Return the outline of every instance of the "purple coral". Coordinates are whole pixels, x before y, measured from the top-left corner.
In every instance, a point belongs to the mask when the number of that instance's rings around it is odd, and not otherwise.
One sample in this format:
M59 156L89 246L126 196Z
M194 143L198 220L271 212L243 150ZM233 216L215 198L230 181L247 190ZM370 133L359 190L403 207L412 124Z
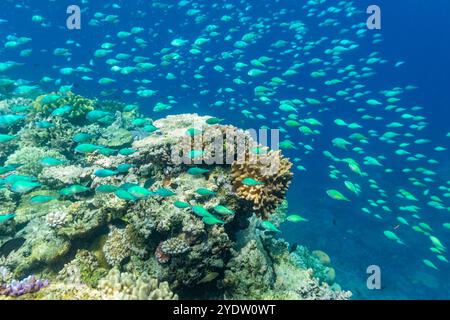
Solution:
M7 284L0 286L0 295L8 296L13 297L18 297L25 294L38 292L41 289L49 285L49 281L47 280L36 279L36 277L32 275L20 281L14 280Z

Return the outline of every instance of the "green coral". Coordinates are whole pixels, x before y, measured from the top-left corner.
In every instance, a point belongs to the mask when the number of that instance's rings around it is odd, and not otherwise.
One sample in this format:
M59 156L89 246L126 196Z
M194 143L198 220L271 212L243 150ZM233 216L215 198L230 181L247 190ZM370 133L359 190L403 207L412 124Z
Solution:
M69 92L65 94L53 93L48 94L37 97L33 105L33 113L40 115L48 116L56 109L65 106L70 106L72 109L68 115L68 118L73 119L84 117L87 113L95 109L96 101ZM53 102L49 103L45 103L45 98L52 95L58 95L61 97Z
M4 165L14 164L18 164L22 165L16 171L21 174L26 175L37 177L41 172L44 168L41 163L41 160L46 157L51 157L60 159L64 160L66 158L56 151L50 149L28 146L30 147L24 147L15 151L14 153L10 155Z

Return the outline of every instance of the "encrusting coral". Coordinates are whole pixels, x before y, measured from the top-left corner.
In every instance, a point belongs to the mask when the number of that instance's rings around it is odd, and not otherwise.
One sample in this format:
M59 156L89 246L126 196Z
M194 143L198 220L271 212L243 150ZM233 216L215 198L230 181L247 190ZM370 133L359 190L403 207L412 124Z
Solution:
M72 94L57 94L42 95L32 104L31 115L18 126L7 129L17 137L7 154L1 155L0 192L1 215L14 212L9 220L0 223L0 284L14 283L33 274L42 279L49 279L49 283L17 299L140 299L252 299L345 299L350 295L337 286L331 265L300 248L290 253L286 243L277 238L277 232L286 217L287 204L285 195L292 177L291 162L278 151L268 150L258 145L249 133L230 125L222 125L209 121L210 117L193 114L172 115L155 121L140 114L135 106L89 99ZM70 106L66 114L54 116L53 112L66 106ZM23 184L20 189L10 187L16 180ZM35 122L42 122L45 128L35 128ZM5 109L9 108L8 102L0 102ZM28 183L31 179L33 189L27 189Z

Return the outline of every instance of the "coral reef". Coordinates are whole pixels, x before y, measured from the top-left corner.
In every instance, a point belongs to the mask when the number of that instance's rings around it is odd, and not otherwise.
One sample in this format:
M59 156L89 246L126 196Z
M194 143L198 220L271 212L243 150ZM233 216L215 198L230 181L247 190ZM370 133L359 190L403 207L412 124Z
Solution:
M335 272L325 254L312 253L300 246L292 253L278 234L267 229L267 222L275 228L282 228L288 205L284 198L291 179L291 162L278 151L269 150L258 145L249 133L230 125L208 124L209 117L192 114L173 115L155 121L140 115L136 107L118 102L92 100L72 94L52 93L26 102L31 108L30 115L21 124L7 129L9 134L17 136L0 156L0 193L1 215L13 213L0 222L0 280L2 299L118 299L122 300L191 299L326 299L345 299L350 296L335 283ZM0 112L12 112L12 100L0 101ZM31 273L50 280L50 284L28 277ZM19 189L14 192L12 186L17 180Z

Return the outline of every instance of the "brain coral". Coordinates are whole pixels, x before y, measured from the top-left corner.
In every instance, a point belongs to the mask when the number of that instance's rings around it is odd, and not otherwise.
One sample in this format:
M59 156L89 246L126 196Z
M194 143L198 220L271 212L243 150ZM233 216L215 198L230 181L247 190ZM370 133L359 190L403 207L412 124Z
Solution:
M256 161L250 159L251 157L247 156L245 161L235 161L232 166L232 182L237 195L241 198L251 202L253 207L257 214L260 214L263 219L267 219L269 215L276 209L279 204L283 201L293 175L290 170L293 164L287 158L283 158L280 151L270 151L266 153L258 155ZM246 178L251 178L264 184L254 185L246 185L241 182Z

